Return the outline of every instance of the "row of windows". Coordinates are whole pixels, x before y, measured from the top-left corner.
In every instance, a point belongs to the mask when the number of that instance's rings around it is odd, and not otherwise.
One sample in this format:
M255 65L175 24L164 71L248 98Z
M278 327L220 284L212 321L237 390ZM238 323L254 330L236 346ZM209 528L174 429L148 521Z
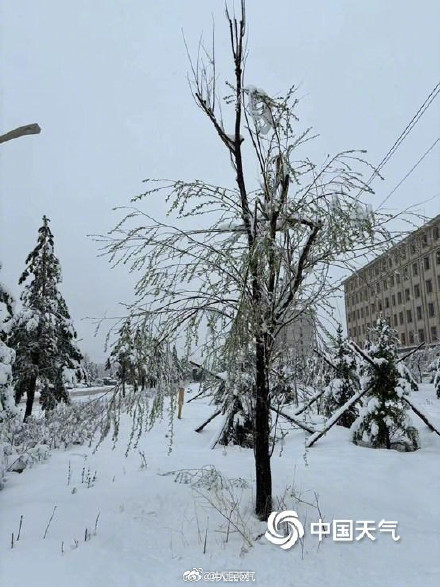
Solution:
M393 265L400 266L402 260L406 260L407 256L407 250L408 246L411 254L415 254L417 250L417 244L413 241L409 245L405 244L400 246L391 256L391 254L376 263L368 269L368 278L372 278L379 275L393 267ZM352 291L363 284L366 277L359 276L359 277L352 279L347 285L349 291ZM435 242L440 240L440 226L436 226L432 228L432 241ZM426 248L429 244L429 238L428 233L424 233L420 240L421 249ZM425 269L429 270L429 257L424 257ZM440 264L440 250L436 250L436 263Z
M370 315L370 310L368 306L364 308L358 309L352 312L349 312L347 316L348 322L354 322ZM431 302L427 304L427 313L428 317L435 317L436 312L434 303ZM423 320L423 315L422 306L417 306L415 315L417 320ZM413 319L413 314L411 308L406 311L406 320L410 323ZM376 306L373 302L371 305L371 316L376 312ZM377 308L378 313L383 311L382 303L379 301ZM403 324L404 311L399 312L400 320L400 324ZM397 312L394 316L394 325L397 326ZM386 298L385 308L389 308L388 298Z
M368 300L368 292L366 288L363 292L358 292L347 298L347 307L351 307L357 304ZM396 299L398 304L401 304L403 300L402 291L398 291L397 296L393 293L391 296L391 302L394 307L396 304ZM425 289L427 294L433 293L434 288L432 279L425 279ZM376 285L371 288L369 297L374 298L376 294L382 293L381 292L380 282L377 282ZM417 283L413 287L415 299L421 297L421 284ZM404 288L405 301L409 301L411 298L410 288ZM390 304L390 298L385 296L385 306L388 308ZM437 275L438 287L440 290L440 275L438 277Z
M412 331L412 330L408 332L408 344L413 345L411 344L421 343L426 341L425 330L422 328L416 331ZM359 326L348 329L348 337L365 336L368 332L369 327L370 329L370 322L365 325ZM431 326L430 330L431 338L431 342L435 342L439 341L437 326ZM402 345L406 345L407 343L405 331L400 334L400 340Z
M408 265L402 269L402 273L397 272L380 282L381 281L376 282L375 288L377 293L380 293L382 289L385 291L394 286L401 283L401 274L404 281L409 279L411 269L413 276L417 276L420 274L419 263L415 261L412 266ZM362 302L362 297L365 301L367 298L367 289L364 289L351 296L348 296L348 305L353 305L356 303ZM423 258L423 267L426 272L431 268L431 259L429 255ZM435 258L436 264L440 266L440 249L436 251Z

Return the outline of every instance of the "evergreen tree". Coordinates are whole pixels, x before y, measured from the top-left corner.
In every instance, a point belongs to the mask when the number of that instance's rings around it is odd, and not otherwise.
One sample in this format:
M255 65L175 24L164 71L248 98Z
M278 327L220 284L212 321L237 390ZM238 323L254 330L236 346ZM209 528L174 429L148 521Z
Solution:
M14 366L15 398L17 403L25 393L27 397L24 421L31 415L37 384L41 386L41 401L43 409L53 409L59 401L69 402L69 398L65 386L66 377L75 373L79 378L81 374L80 363L82 356L76 345L76 333L72 325L66 302L58 289L61 278L61 269L59 261L54 253L54 238L49 226L49 219L43 215L43 223L38 232L37 247L27 256L25 269L18 282L24 287L20 298L24 307L14 322L11 339L12 344L16 352L16 361Z
M133 337L132 334L130 320L126 319L118 332L118 336L114 344L110 355L107 361L106 368L109 369L114 365L116 369L116 378L121 382L122 388L122 394L125 398L126 392L126 384L133 384L135 378L136 360Z
M332 379L327 386L325 400L325 407L326 415L330 417L340 408L356 393L360 390L360 384L357 369L356 359L352 350L349 346L347 340L344 339L341 325L339 325L337 331L335 343L335 352L331 362L335 368ZM358 416L357 406L353 405L342 414L338 424L349 429Z
M375 327L371 331L371 342L367 342L366 351L375 365L366 362L365 369L365 375L362 379L362 385L372 388L367 394L359 418L353 423L353 443L375 448L400 449L407 451L416 450L419 446L418 432L412 425L407 413L409 408L402 398L409 393L410 385L404 376L401 364L397 362L397 347L398 341L397 334L383 318L379 318Z

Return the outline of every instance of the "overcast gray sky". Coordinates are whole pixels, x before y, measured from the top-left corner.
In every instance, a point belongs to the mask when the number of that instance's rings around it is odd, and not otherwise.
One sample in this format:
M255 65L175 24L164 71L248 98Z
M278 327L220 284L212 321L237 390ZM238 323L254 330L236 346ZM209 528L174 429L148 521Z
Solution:
M214 183L231 185L234 177L224 148L192 99L186 76L189 69L181 29L194 52L201 32L210 39L212 16L216 24L218 68L232 80L222 0L134 0L127 2L120 0L0 0L1 88L0 133L33 121L43 127L40 135L21 138L1 145L0 175L1 213L0 259L3 263L2 280L18 298L17 280L24 267L25 258L34 245L43 214L51 218L57 253L64 271L62 289L81 339L81 348L97 360L103 359L103 338L93 338L93 326L83 317L121 314L117 303L131 300L133 279L122 270L111 270L105 259L97 258L98 245L85 235L108 231L122 216L111 208L127 204L131 197L143 191L142 178L201 178ZM265 2L248 0L249 49L246 82L263 88L269 94L279 94L293 84L300 85L298 114L304 127L312 125L321 136L310 147L310 156L320 162L326 154L349 148L366 148L370 162L377 165L440 79L440 2L436 0L322 0ZM440 134L440 98L436 99L383 171L385 182L376 181L372 205L380 203ZM430 199L419 209L430 217L440 212L440 147L439 143L387 203L394 211Z

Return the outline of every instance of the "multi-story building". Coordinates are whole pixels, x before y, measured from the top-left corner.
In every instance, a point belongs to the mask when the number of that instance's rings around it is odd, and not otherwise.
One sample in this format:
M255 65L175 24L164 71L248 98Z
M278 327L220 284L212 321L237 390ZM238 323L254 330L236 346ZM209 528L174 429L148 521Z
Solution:
M374 323L382 315L399 334L401 346L410 347L423 343L428 345L440 344L440 215L438 215L344 281L345 305L348 335L361 346L368 336L368 330Z
M281 329L276 339L277 348L282 348L287 349L299 359L303 361L311 356L316 345L316 335L317 331L316 320L313 312L309 310L302 313L292 322Z

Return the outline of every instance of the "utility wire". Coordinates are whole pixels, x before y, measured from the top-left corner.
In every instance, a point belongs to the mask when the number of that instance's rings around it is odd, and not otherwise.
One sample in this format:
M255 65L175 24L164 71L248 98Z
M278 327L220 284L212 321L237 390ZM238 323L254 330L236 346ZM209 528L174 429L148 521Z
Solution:
M401 144L411 131L423 115L440 92L440 82L438 82L411 120L399 136L393 145L384 157L366 183L365 188L361 189L361 190L358 196L363 192L366 187L370 186L375 177L379 174L380 170L384 167L395 153Z
M439 136L434 142L425 152L420 158L406 174L386 197L381 203L377 209L379 210L389 199L402 184L413 172L424 159L434 148L440 140Z

